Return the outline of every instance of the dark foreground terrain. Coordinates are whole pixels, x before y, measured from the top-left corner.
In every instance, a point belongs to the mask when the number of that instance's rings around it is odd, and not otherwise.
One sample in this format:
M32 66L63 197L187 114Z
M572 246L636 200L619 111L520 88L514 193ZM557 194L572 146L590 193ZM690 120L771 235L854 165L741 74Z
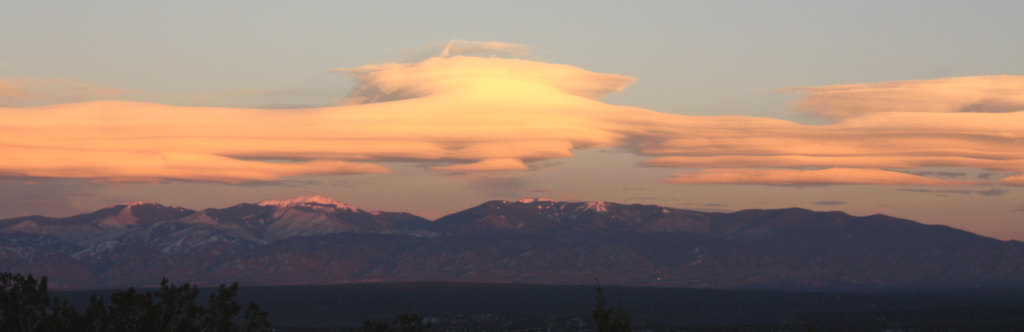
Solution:
M820 293L604 286L609 305L619 304L632 314L633 326L638 329L704 331L759 331L764 330L813 331L873 331L888 330L923 331L1019 331L1024 329L1024 290L994 290L863 293ZM282 331L345 331L361 327L366 319L387 320L401 313L416 313L433 321L436 330L577 330L593 328L589 315L594 306L595 288L591 286L571 286L464 283L370 283L360 284L316 286L268 286L239 288L239 303L255 301L268 311L275 326ZM52 295L71 299L74 304L85 305L90 295L109 295L108 291L56 292Z

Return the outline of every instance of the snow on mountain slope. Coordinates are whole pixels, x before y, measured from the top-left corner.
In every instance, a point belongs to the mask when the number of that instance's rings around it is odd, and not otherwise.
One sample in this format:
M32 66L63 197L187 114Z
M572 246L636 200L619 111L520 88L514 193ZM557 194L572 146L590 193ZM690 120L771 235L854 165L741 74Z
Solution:
M567 202L544 199L527 198L516 201L490 201L475 207L438 219L435 223L439 228L455 232L491 232L495 231L538 232L639 232L643 233L656 232L702 232L708 229L709 215L705 213L673 209L650 205L627 205L600 201L594 202Z
M268 200L253 204L241 204L221 209L214 208L196 211L144 202L134 202L112 205L94 212L65 218L51 218L36 216L0 220L0 233L19 233L51 236L82 247L75 255L76 259L104 255L129 243L146 247L170 255L195 255L214 247L219 251L231 251L246 250L275 241L300 236L315 236L346 232L403 234L431 236L436 234L423 231L429 221L410 214L385 212L368 212L323 196L300 196L282 200Z
M339 202L327 197L314 195L306 195L283 200L265 200L256 204L260 206L270 206L279 208L304 207L329 212L335 212L341 210L353 212L361 211L354 206Z

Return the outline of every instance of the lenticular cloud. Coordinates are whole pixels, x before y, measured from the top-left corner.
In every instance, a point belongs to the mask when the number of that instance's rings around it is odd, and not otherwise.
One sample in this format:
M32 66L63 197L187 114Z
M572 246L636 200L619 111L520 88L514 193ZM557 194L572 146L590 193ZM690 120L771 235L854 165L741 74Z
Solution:
M834 107L845 119L829 125L805 125L769 118L726 116L687 116L603 103L599 98L622 90L633 80L629 77L591 72L571 66L518 59L454 55L508 47L498 44L447 45L442 55L415 62L372 65L336 70L357 79L358 85L340 107L280 110L172 106L122 101L104 101L26 108L0 108L0 174L11 176L94 179L101 181L156 181L176 179L235 183L313 174L387 173L383 161L433 162L437 171L481 172L531 169L531 162L571 157L575 150L618 146L649 158L644 165L684 169L665 182L795 185L848 184L969 185L975 182L934 179L892 170L937 167L961 167L1013 172L1024 172L1024 112L918 112L924 84L916 82L912 93L880 106L860 105L854 111L815 92L805 102L819 108ZM1015 97L999 95L1024 90L1024 79L1004 79L1012 85L960 103L994 100L998 103L1013 103ZM957 95L944 82L932 93ZM1001 180L1004 185L1023 185L1017 176Z

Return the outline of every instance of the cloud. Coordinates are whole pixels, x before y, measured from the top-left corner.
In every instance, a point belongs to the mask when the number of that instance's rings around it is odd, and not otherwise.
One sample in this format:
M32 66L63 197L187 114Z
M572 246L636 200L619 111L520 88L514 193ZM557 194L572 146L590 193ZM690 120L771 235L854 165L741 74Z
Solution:
M619 119L620 123L635 123L640 130L633 135L630 147L635 153L653 157L642 164L649 166L712 169L718 168L761 169L786 169L829 168L862 169L861 173L887 174L884 170L898 169L902 172L922 172L931 168L958 167L1007 172L1020 172L1024 167L1024 131L1019 124L1024 122L1024 112L1000 113L930 113L884 112L871 114L826 125L806 125L773 119L746 117L704 117L651 115L632 119ZM729 182L796 184L818 181L849 184L856 183L856 178L847 177L833 181L821 177L808 181L794 179L795 174L814 174L808 173L766 171L756 177L747 170L746 177L735 174ZM927 180L931 177L888 174L887 179L898 180L889 184L907 183L941 185L949 182ZM673 183L709 183L712 174L706 173L674 178ZM881 178L876 177L871 179L865 178L861 184L882 184ZM788 180L770 180L772 175L786 175ZM1009 178L1000 183L1011 185L1019 181Z
M446 43L439 54L440 57L459 56L522 56L528 54L529 47L519 44L499 42L465 41L467 40L453 40Z
M456 95L478 99L490 98L494 102L506 102L509 98L535 99L539 102L572 102L565 97L577 96L592 99L597 99L611 93L622 91L634 80L626 76L594 73L570 66L514 59L455 56L446 58L436 57L413 63L393 63L352 68L340 68L333 70L354 77L358 82L350 96L341 102L348 105L384 102L425 97L449 97ZM556 103L540 105L545 107L560 106ZM496 104L492 103L486 108L494 108Z
M987 189L989 190L985 190L975 191L975 193L980 195L987 196L1000 196L1004 195L1009 192L1007 190L997 189Z
M870 169L840 168L830 168L817 170L777 169L704 169L694 172L676 172L672 178L664 180L668 183L679 184L746 184L802 186L852 184L891 184L914 185L971 185L977 183L965 181L934 179L896 172Z
M818 201L811 204L817 205L830 206L839 205L843 205L847 204L846 202L838 201Z
M356 79L357 85L341 106L286 110L176 106L122 101L98 101L29 108L0 108L0 175L31 177L80 178L106 182L180 180L229 182L272 181L298 175L388 173L379 162L412 162L430 165L434 171L466 173L535 169L583 149L626 151L650 158L642 165L691 169L677 173L665 182L682 184L699 183L757 184L800 186L838 184L909 185L969 185L983 182L961 181L931 168L956 167L1019 174L1024 170L1024 112L985 113L975 112L873 112L825 125L805 125L777 119L734 116L687 116L603 103L599 98L622 90L634 80L625 76L590 72L573 66L517 59L458 55L511 52L521 48L510 44L449 42L447 54L409 63L388 63L336 70ZM939 86L938 94L971 94L975 85L966 84L968 92L958 93L946 84L915 81L914 87ZM911 109L923 88L916 88L894 101L907 100ZM1005 185L1024 185L1024 177L1016 174L997 181ZM991 76L964 80L988 82ZM1014 77L998 77L1012 83Z
M0 78L0 107L20 107L84 101L111 97L135 92L135 91L102 87L96 85L59 78Z
M958 178L965 177L967 173L965 172L959 172L937 171L919 171L910 170L904 172L907 173L920 176L932 177L949 178Z
M778 89L779 93L799 93L805 96L793 103L793 107L799 111L819 116L837 119L853 117L880 112L932 112L936 113L969 112L995 113L1004 112L1012 112L1024 110L1024 76L977 76L922 80L836 85L811 87L805 86Z
M1011 186L1024 186L1024 174L1020 174L1020 175L1011 176L1000 179L999 182L1001 184Z
M432 167L430 169L446 171L484 171L507 170L524 170L529 168L519 159L513 158L493 158L491 159L486 159L467 164L460 164L444 166L438 166Z
M399 56L406 62L421 61L427 59L437 57L465 56L488 57L521 57L529 54L530 47L520 44L491 41L486 42L481 41L452 40L445 43L438 43L429 45L421 49L404 52Z
M922 189L900 189L900 191L918 193L933 193L941 195L948 194L957 194L961 195L976 194L984 196L1000 196L1005 195L1009 191L1001 189L973 190L944 190Z
M601 113L611 107L593 99L622 89L632 80L624 76L592 73L575 67L511 59L454 56L447 58L434 58L411 64L394 64L360 67L348 71L360 80L354 98L370 97L361 104L294 110L270 110L231 108L185 107L121 101L102 101L44 107L0 109L0 120L6 132L0 139L0 174L37 177L88 178L106 181L155 181L173 179L231 182L272 179L308 174L384 173L387 169L371 161L403 160L454 163L433 168L444 171L486 171L527 169L525 162L571 157L573 149L603 147L617 144L622 136L601 120ZM274 160L301 160L280 164Z
M126 150L110 151L83 149L77 150L52 146L13 147L5 146L0 149L5 155L4 162L0 167L0 175L57 178L78 178L95 179L105 182L159 182L164 179L211 181L238 183L255 180L260 181L278 180L283 177L302 175L332 174L387 173L383 166L342 161L317 160L300 163L279 163L243 160L205 153L185 152L145 152L145 146L130 146ZM155 144L162 144L163 139L145 139L141 141L159 141ZM116 142L123 144L145 144L145 142ZM98 148L117 148L102 145ZM74 144L65 140L65 144ZM91 145L87 142L81 145Z

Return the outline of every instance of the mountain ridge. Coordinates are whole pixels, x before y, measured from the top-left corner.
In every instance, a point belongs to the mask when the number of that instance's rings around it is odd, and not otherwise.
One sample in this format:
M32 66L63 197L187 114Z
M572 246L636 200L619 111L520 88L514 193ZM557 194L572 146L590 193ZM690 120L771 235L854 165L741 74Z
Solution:
M493 200L430 221L409 213L368 211L321 196L304 196L199 210L141 202L122 204L64 218L29 216L0 220L0 265L7 271L50 275L53 287L69 289L118 287L153 283L161 278L212 284L234 281L255 285L381 281L462 281L588 284L595 276L610 284L671 287L864 290L913 287L976 287L999 284L1024 284L1024 245L1016 241L1001 241L945 226L929 225L883 215L853 216L840 211L813 211L799 208L743 210L729 213L692 211L652 205L599 202L566 202L543 199Z

